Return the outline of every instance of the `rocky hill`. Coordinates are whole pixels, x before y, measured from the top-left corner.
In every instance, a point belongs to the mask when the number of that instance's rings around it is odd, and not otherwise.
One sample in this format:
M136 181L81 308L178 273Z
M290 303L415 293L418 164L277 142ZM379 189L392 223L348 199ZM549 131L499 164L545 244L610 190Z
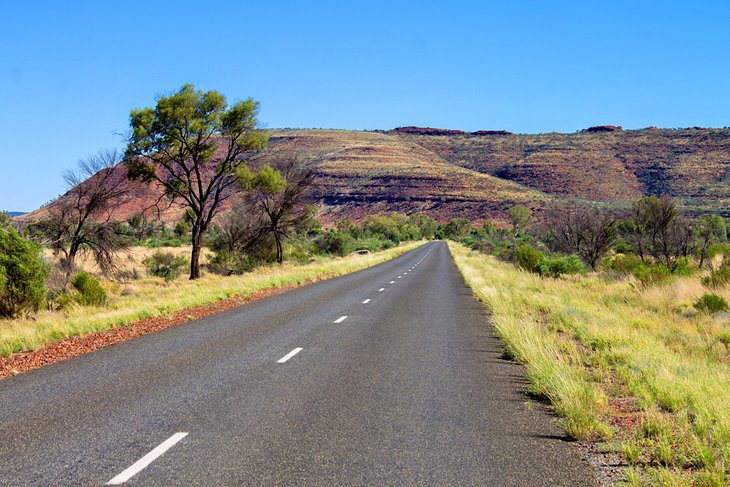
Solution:
M668 194L677 198L682 206L693 212L714 211L730 215L730 129L650 129L626 131L614 126L598 126L571 134L554 133L531 135L514 134L501 130L483 130L475 132L417 127L404 127L388 131L300 130L269 130L270 144L263 159L294 156L316 163L318 177L309 197L311 203L319 205L322 218L330 222L343 218L358 220L372 213L391 211L427 213L442 221L460 215L478 222L484 219L504 219L505 210L517 202L537 209L553 201L582 199L621 206L641 196ZM159 196L153 189L139 190L117 206L115 218L124 219L150 206ZM181 210L173 206L159 215L163 220L172 221L179 218ZM48 209L44 208L21 217L25 219L39 219Z

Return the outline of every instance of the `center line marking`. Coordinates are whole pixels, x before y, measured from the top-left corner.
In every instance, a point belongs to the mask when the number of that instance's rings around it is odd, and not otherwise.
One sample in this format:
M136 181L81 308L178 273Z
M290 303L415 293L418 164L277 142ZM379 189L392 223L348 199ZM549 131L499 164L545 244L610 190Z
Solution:
M334 323L340 323L344 321L348 316L346 315L344 316L342 316L334 321Z
M379 292L383 292L385 289L386 288L381 288L377 291Z
M181 440L189 434L186 432L178 432L173 435L155 448L129 467L113 478L108 481L106 485L119 485L124 483L139 472L145 468Z
M370 302L371 300L372 299L367 299L363 301L362 304L366 304Z
M299 347L297 347L291 351L283 357L278 360L277 363L284 363L303 350L303 348Z
M399 279L400 279L403 277L401 276L396 277Z
M391 281L388 283L393 284L395 283L395 281Z

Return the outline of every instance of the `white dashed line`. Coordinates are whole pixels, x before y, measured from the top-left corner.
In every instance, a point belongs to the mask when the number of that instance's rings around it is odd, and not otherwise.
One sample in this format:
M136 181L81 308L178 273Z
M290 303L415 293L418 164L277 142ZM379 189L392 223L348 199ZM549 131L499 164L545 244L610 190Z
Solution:
M347 319L347 318L346 314L345 316L342 316L334 321L334 323L340 323Z
M106 485L119 485L125 483L131 478L150 464L156 459L162 455L173 446L189 434L186 432L178 432L173 435L155 448L129 467L113 478L108 481Z
M399 279L400 279L403 277L401 276L396 277Z
M294 349L287 354L283 357L278 360L277 363L284 363L303 350L304 349L299 347Z
M395 281L391 281L388 283L393 284L395 283Z
M367 299L363 301L362 304L366 304L370 302L371 300L372 299Z

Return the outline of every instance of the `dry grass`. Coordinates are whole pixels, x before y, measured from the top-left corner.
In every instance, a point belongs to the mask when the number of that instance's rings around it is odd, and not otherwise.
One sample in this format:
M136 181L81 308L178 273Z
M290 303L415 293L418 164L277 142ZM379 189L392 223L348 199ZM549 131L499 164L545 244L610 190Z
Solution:
M566 431L576 438L599 438L611 441L633 467L627 475L629 483L665 485L726 485L730 478L730 313L710 315L695 312L691 304L705 291L696 276L680 279L670 284L646 289L631 280L613 280L596 273L565 279L547 279L521 271L490 256L470 251L462 246L450 242L450 248L469 285L491 311L495 327L506 343L510 354L525 364L535 392L548 397L563 418ZM730 288L719 292L730 300Z
M108 306L99 308L75 306L62 311L44 311L30 318L0 321L0 356L6 356L15 352L33 350L52 340L100 331L148 317L164 315L179 310L239 295L247 296L254 292L267 288L301 283L318 278L338 276L387 261L424 243L412 242L390 249L364 256L353 255L341 258L321 258L307 264L297 265L288 263L259 268L253 272L238 276L222 276L207 274L198 280L190 281L182 277L169 283L160 278L148 277L126 283L106 281L102 283L109 296ZM129 254L133 262L139 262L152 250L140 248ZM175 252L183 252L185 248L177 248Z

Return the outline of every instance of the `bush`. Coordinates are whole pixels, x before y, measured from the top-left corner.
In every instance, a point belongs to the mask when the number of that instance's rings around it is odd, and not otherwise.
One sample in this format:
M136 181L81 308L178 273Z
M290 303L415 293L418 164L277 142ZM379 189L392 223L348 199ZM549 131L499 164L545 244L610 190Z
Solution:
M703 278L702 281L705 286L713 288L718 288L730 283L730 259L725 258L722 265L719 268L712 271L709 276Z
M624 275L634 275L637 269L644 265L645 265L637 255L629 253L621 255L617 255L605 264L606 268L619 274Z
M667 266L663 264L645 264L643 263L634 270L634 276L645 286L649 286L659 284L668 281L671 276L671 272Z
M325 233L318 236L315 241L315 245L320 253L324 253L335 254L341 256L351 253L354 249L355 240L349 233L334 231L330 230Z
M98 279L86 272L82 271L73 276L70 282L74 289L78 292L78 296L74 296L74 300L83 305L91 305L100 306L105 304L107 300L107 296Z
M537 264L537 271L540 275L552 277L556 278L562 275L577 274L585 271L585 266L578 256L573 255L568 256L553 256L545 257Z
M179 221L174 228L174 235L178 238L182 239L183 238L188 238L191 230L189 224L185 221Z
M545 254L539 250L529 245L519 245L515 252L515 259L519 267L531 272L538 272L538 267L541 261L546 258Z
M0 229L0 316L7 317L14 317L22 313L38 310L43 304L46 298L47 292L45 281L48 275L48 271L42 259L39 247L31 241L24 239L12 228Z
M722 297L712 293L706 293L694 303L694 307L698 310L703 312L712 313L726 311L729 309L727 301Z
M171 280L175 279L179 276L182 269L188 265L188 260L181 256L176 257L173 253L157 251L150 257L144 260L145 265L152 276L161 277L167 280Z

